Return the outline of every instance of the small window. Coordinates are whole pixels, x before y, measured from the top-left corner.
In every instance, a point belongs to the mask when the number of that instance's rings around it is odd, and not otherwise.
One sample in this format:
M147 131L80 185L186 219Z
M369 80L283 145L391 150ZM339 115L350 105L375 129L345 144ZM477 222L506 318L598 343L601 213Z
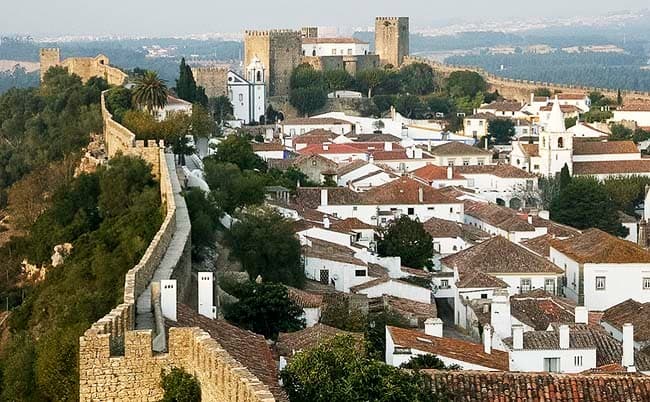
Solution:
M463 166L469 166L470 162L470 160L468 159L463 159Z
M522 278L520 282L520 292L523 293L529 292L531 289L531 279Z
M650 290L650 278L643 278L643 289L646 290Z
M448 166L454 166L455 161L453 159L449 159L448 162Z
M560 372L560 358L544 358L544 371L549 372Z
M452 248L453 251L457 251L458 249L456 245L455 244Z
M488 294L484 293L482 294L481 295L481 299L486 299L488 298Z
M600 276L599 276L595 278L595 286L596 290L605 290L606 286L606 277Z
M316 166L317 164L316 160L312 160L312 166Z
M358 207L357 206L353 206L353 211L357 211L358 209Z
M450 207L449 212L452 213L453 213L453 207Z
M479 166L483 166L484 164L484 159L478 159L477 163Z
M577 367L582 367L583 363L583 356L574 356L574 366Z
M243 94L239 94L239 101L242 102L244 98Z
M440 288L447 289L449 288L449 283L448 279L442 279L440 284Z
M366 271L364 270L355 270L355 276L358 277L365 277L366 275Z
M414 208L408 208L408 215L414 215Z
M482 127L484 123L482 120L478 120L480 121L478 122L480 127Z
M431 211L435 210L435 207L428 207L427 209Z
M555 294L555 280L553 279L545 279L545 285L544 283L545 291L552 294Z

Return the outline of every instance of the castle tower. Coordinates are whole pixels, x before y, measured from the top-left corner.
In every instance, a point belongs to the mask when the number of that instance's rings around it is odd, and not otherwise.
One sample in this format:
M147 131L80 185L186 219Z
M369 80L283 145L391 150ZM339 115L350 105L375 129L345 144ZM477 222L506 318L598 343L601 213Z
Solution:
M60 65L60 49L56 48L41 48L40 51L40 80L42 81L46 72L52 67Z
M541 160L540 167L541 174L552 177L560 173L566 163L571 174L573 171L572 167L573 147L573 135L567 132L562 111L557 96L554 100L550 117L546 126L540 134L539 147L539 152Z
M377 17L375 25L375 52L379 55L381 64L386 65L390 64L395 67L400 67L405 57L409 55L409 17Z
M270 96L285 95L289 95L289 82L292 71L296 67L302 62L302 31L285 30L273 30L269 31L246 31L244 41L245 53L244 62L244 66L249 66L253 61L257 57L265 68L265 81L267 92Z
M254 57L250 65L247 66L247 79L251 86L251 93L250 112L251 120L254 121L259 122L261 118L265 115L266 107L266 91L265 78L266 74L265 67L259 59Z

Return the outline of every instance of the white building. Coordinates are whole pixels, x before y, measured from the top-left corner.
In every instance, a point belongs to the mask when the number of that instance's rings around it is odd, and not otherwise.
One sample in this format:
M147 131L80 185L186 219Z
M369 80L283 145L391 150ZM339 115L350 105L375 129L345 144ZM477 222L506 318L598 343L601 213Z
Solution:
M466 136L471 137L475 139L480 139L488 135L488 129L489 121L495 118L495 116L491 114L487 113L480 113L464 117L464 129L463 134Z
M583 138L606 139L611 133L607 125L603 123L588 123L580 121L573 126L566 130L576 138Z
M308 37L303 39L302 46L302 52L303 56L321 57L322 56L349 56L366 55L370 53L370 44L355 38L344 38L340 37L334 38L328 38L320 37L314 38Z
M454 167L454 171L467 180L465 187L473 190L477 195L486 200L496 204L507 205L514 209L525 207L528 201L527 198L537 193L538 189L538 176L510 165L502 164L495 165L486 165L462 166Z
M630 298L643 303L650 302L650 252L633 243L618 238L597 229L590 229L577 236L569 239L552 241L550 249L550 260L564 270L564 294L568 297L585 306L590 311L603 311Z
M254 122L260 122L265 114L266 110L265 75L265 67L258 58L254 58L250 65L246 67L246 74L247 78L242 77L233 71L229 71L227 76L228 96L233 106L233 110L235 119L243 121L245 125Z
M167 98L167 104L161 109L156 109L154 115L158 121L162 121L166 119L169 115L179 113L184 114L191 115L192 111L192 104L184 100L168 95Z
M429 152L433 158L432 163L441 166L462 166L485 165L493 164L492 157L492 152L459 142L454 141L432 147Z
M612 121L617 122L621 122L630 121L635 122L638 127L650 128L650 102L638 102L626 104L613 111L613 116Z
M293 137L307 133L314 130L326 130L336 134L340 134L344 135L353 131L353 124L347 121L336 118L324 117L315 117L313 118L299 118L287 119L284 121L278 123L278 129L284 136Z
M436 218L431 218L423 223L423 228L433 237L433 246L434 252L443 256L451 255L467 248L479 242L490 238L490 235L471 226L457 222L444 220Z

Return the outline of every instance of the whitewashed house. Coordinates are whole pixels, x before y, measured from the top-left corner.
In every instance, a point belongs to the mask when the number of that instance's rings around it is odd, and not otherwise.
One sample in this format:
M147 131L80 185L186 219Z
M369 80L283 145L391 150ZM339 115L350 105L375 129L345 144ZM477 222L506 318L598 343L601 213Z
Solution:
M504 164L497 164L495 165L487 165L463 166L453 167L456 172L467 180L465 187L471 189L479 196L492 203L504 205L508 205L510 208L517 209L527 206L528 199L537 194L538 190L538 176L513 166Z
M301 118L287 119L284 121L278 123L278 131L286 137L293 137L307 133L314 130L326 130L336 134L340 134L344 135L353 131L353 124L347 121L335 118L324 117L322 118Z
M610 121L619 122L623 122L627 121L636 123L638 127L650 128L650 102L630 102L632 103L627 103L613 111L613 117Z
M169 116L173 114L183 114L192 115L192 104L182 99L178 98L168 95L166 104L163 108L154 110L154 115L158 121L163 121Z

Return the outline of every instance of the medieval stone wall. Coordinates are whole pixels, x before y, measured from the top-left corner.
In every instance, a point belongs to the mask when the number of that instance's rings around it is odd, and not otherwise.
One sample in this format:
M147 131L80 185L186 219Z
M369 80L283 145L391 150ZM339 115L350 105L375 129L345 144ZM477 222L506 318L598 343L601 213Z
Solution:
M118 68L110 66L108 57L101 55L91 58L87 57L71 58L61 61L60 58L60 50L56 48L40 49L40 65L41 81L46 71L53 66L61 66L66 68L70 74L75 74L79 76L85 84L92 77L100 77L106 79L110 85L122 86L129 76Z
M566 93L587 93L594 91L602 92L606 96L615 99L617 96L617 91L612 89L562 84L530 80L513 79L501 77L474 66L461 66L449 65L416 57L410 56L404 59L404 65L416 62L420 62L428 64L437 72L447 77L451 72L465 70L477 72L482 75L490 86L491 91L498 90L500 94L506 98L524 102L529 102L531 93L536 89L542 87L546 87L553 91L558 91ZM633 100L637 99L641 100L650 101L650 92L620 90L624 100Z
M302 56L301 63L307 64L311 65L315 70L326 71L339 69L343 69L353 76L355 76L359 72L368 69L375 68L380 66L380 60L378 55L374 54L368 55L356 55L350 56L346 55L336 56Z
M273 30L269 31L246 31L244 39L244 66L249 66L256 56L262 63L266 69L265 78L269 95L272 96L281 96L288 95L289 91L289 81L291 73L302 61L302 39L300 31L286 30Z
M192 71L196 84L204 88L207 96L209 97L228 96L227 85L227 81L228 69L224 67L208 66L210 67L193 67Z
M410 51L409 26L409 17L377 17L375 23L375 53L379 55L382 66L389 64L397 67L401 66L405 57L409 56Z

